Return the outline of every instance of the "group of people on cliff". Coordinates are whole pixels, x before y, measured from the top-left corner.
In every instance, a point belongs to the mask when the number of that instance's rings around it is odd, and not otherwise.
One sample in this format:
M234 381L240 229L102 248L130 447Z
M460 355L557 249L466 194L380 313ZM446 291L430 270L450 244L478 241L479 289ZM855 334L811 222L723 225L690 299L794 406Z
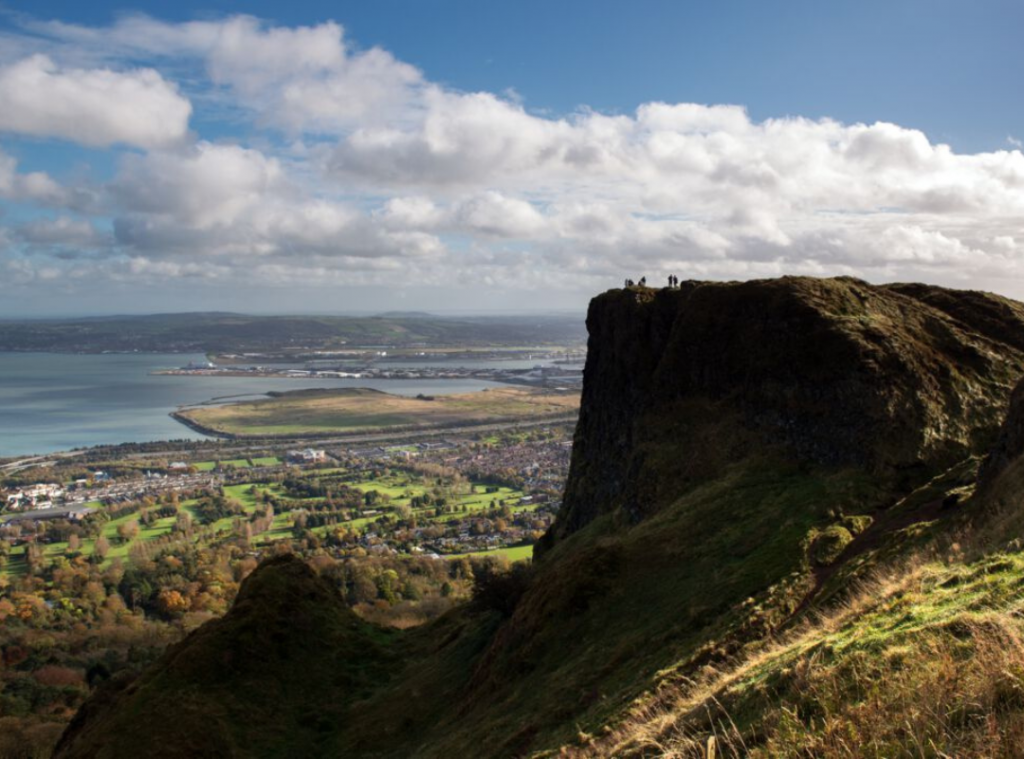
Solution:
M637 286L646 287L646 277L642 276L638 282L634 282L632 279L626 278L623 286L627 288ZM674 275L669 275L668 280L668 288L674 288L679 286L679 278Z

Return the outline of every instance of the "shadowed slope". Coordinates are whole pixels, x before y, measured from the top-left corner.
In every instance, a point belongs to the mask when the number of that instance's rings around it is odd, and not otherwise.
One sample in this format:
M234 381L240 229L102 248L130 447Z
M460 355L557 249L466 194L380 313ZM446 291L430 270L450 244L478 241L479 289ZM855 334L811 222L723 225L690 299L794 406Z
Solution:
M324 742L338 729L344 707L388 677L389 661L383 650L386 634L359 619L342 601L335 590L298 559L286 556L265 562L247 578L227 616L207 624L176 645L133 682L122 686L120 692L95 696L75 718L55 752L58 757L144 756L151 757L241 756L306 756L319 754Z

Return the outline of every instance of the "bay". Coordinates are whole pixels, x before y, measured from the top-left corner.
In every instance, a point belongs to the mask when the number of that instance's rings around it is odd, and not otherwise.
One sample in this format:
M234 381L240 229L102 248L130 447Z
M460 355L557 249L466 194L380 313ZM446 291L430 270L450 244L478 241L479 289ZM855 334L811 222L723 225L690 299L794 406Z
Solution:
M201 439L205 437L168 416L180 406L221 399L308 388L369 387L391 393L409 395L459 393L500 386L492 382L469 379L443 380L383 380L339 379L293 380L277 378L152 375L153 370L173 368L205 360L205 355L157 354L100 354L0 353L0 457L40 454L96 445L178 439Z

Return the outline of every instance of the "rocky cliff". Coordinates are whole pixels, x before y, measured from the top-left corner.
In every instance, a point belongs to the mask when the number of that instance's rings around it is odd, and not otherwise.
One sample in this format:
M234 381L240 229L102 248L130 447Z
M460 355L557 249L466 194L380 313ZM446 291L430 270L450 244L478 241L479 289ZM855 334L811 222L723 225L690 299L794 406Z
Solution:
M990 445L1001 421L1011 389L1024 370L1024 305L988 293L964 293L923 285L873 286L856 279L787 278L739 283L684 283L677 289L652 290L639 288L609 291L593 300L586 320L590 337L581 411L563 509L551 538L565 537L605 512L619 510L633 522L650 514L695 483L716 477L728 462L768 446L795 460L837 467L856 466L888 480L920 477Z

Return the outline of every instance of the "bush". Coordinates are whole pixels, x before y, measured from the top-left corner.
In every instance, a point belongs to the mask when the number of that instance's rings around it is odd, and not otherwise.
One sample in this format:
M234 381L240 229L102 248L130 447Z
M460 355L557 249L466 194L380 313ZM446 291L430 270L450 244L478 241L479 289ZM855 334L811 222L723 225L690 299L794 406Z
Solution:
M485 564L474 568L474 575L471 605L474 609L481 611L497 611L505 617L511 617L519 601L529 586L532 578L532 564L521 562L512 565L507 571L500 571L490 564Z
M811 544L810 559L817 566L829 566L837 560L848 544L854 539L849 530L842 526L832 525L816 536Z

